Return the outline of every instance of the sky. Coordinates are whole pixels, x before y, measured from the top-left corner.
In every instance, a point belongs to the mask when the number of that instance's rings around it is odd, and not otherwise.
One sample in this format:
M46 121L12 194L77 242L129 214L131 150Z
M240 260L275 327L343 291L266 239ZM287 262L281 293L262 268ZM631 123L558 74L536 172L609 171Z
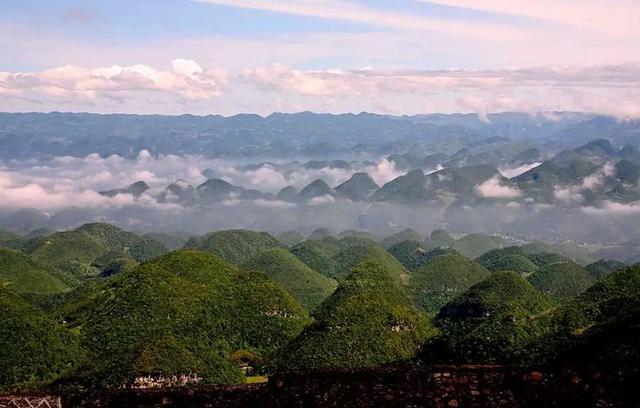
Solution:
M81 111L105 113L220 114L311 111L339 113L364 111L391 114L415 114L439 112L473 112L486 119L489 112L514 111L533 113L565 110L608 114L624 120L640 118L640 0L435 0L83 0L4 0L0 5L0 111Z

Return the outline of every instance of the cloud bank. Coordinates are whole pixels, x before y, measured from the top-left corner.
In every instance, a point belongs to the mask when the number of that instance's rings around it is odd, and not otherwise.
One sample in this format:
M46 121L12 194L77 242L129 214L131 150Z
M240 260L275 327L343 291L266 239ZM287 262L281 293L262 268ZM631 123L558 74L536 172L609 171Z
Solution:
M498 174L492 178L487 180L476 187L476 192L480 197L487 198L510 199L520 197L522 194L522 192L516 188L505 185L503 183L500 176Z
M261 112L311 110L327 112L358 112L364 110L383 113L472 112L487 120L489 112L516 111L534 114L557 111L577 111L612 115L621 119L640 119L640 63L609 65L536 67L532 68L471 71L463 70L359 69L302 70L279 64L244 68L233 71L223 68L204 68L192 59L173 59L170 70L158 69L147 65L113 66L86 68L69 65L37 72L0 72L0 110L51 110L63 107L68 110L85 110L101 112L213 113L218 107L228 105L224 110ZM242 108L232 106L239 100L243 100Z
M354 162L349 169L327 166L320 168L306 168L299 163L266 163L251 165L197 156L153 155L143 149L135 159L128 159L115 155L104 158L92 153L84 158L66 157L57 157L49 161L39 162L9 163L0 168L0 208L10 209L33 208L44 210L57 210L70 207L100 208L133 206L150 207L178 210L179 206L172 204L158 204L154 198L170 184L180 180L182 184L196 186L206 181L203 171L210 178L220 178L234 185L270 193L275 193L284 187L291 185L300 189L316 179L321 179L334 187L349 179L355 172L367 172L381 185L405 173L395 169L395 165L384 158L373 164ZM122 188L138 181L144 181L151 188L138 198L128 194L119 194L114 197L99 195L100 191ZM282 208L289 205L283 202L262 200L255 204L264 207ZM237 201L230 197L229 206Z

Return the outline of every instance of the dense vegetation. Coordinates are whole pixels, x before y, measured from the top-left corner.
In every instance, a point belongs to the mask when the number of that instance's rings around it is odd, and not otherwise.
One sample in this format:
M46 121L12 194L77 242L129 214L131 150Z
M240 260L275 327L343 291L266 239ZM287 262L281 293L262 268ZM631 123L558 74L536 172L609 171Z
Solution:
M544 333L546 328L544 315L552 309L552 303L523 278L513 272L496 272L481 282L474 285L441 309L437 316L435 323L439 330L438 338L426 346L423 358L428 359L450 361L458 363L491 363L508 361L514 352L525 346Z
M281 244L287 247L292 247L297 244L301 243L305 239L303 235L295 231L286 231L277 235L276 238Z
M526 252L519 247L512 246L500 249L495 249L485 253L476 260L487 269L493 272L500 271L514 271L526 276L538 270L538 267Z
M368 367L377 366L399 360L411 358L420 346L434 331L426 317L413 306L393 272L374 262L365 262L357 265L340 285L335 293L325 301L316 314L316 322L305 330L302 334L282 350L276 364L279 371L292 371L311 368L332 367Z
M0 286L7 286L16 292L23 294L29 294L44 295L63 292L68 289L67 285L59 279L50 271L32 261L28 256L20 252L11 250L0 249Z
M635 349L636 357L640 346L638 342L638 329L640 322L640 266L633 266L609 274L578 296L556 309L551 316L548 333L540 337L536 342L521 353L522 360L529 362L540 362L559 358L566 354L580 349L585 346L595 347L597 354L612 353L611 357L622 359L631 358Z
M310 239L292 247L291 252L300 260L312 269L330 278L334 278L336 273L336 263L334 258L339 251L338 246L333 242L326 240L320 240Z
M38 238L26 244L26 250L37 263L51 267L63 272L69 280L78 284L81 280L98 276L101 272L100 267L94 266L94 261L110 253L118 252L125 256L129 256L138 262L144 262L154 258L167 251L166 247L154 240L145 239L116 227L108 224L86 224L73 231L59 232Z
M480 234L469 234L462 237L456 241L453 247L462 254L470 258L475 258L490 250L505 246L505 241L502 239L497 237Z
M24 243L24 239L18 235L11 232L0 229L0 248L13 249L21 249Z
M327 236L321 239L309 239L293 247L291 251L296 257L316 271L330 278L341 282L355 265L366 260L373 260L385 266L401 279L406 279L406 272L401 264L380 245L367 237L350 236L339 239L331 236Z
M595 278L579 265L573 262L559 262L546 265L537 271L529 277L530 282L539 290L543 293L558 301L563 301L571 298L581 293L589 287L595 282Z
M390 248L399 243L406 241L413 241L420 242L424 241L424 236L419 233L416 230L409 228L406 229L385 238L380 243L386 248Z
M0 283L0 392L6 391L38 389L46 385L68 371L81 356L75 337L66 331L43 312L27 302L17 294Z
M230 230L228 231L220 231L209 234L202 237L190 239L184 247L187 248L198 249L212 253L229 262L236 265L240 265L247 261L252 257L265 250L282 247L278 240L269 234L264 232L257 232L245 230Z
M285 249L272 249L263 252L257 255L242 266L248 270L265 273L267 276L280 284L290 292L301 304L311 311L315 310L335 289L334 284L329 278L313 270L306 265Z
M365 261L370 262L374 262L383 267L398 281L405 281L407 278L407 274L403 266L392 256L379 245L374 243L355 241L345 243L346 239L342 241L342 249L335 256L336 267L335 272L335 278L340 282L344 280L350 273L354 266Z
M395 244L388 249L389 253L395 257L407 270L414 271L420 267L423 266L426 261L427 245L422 242L411 240L407 240Z
M286 291L262 274L242 271L215 256L199 251L179 251L167 254L132 271L117 275L108 285L100 287L75 301L75 306L65 308L64 319L80 333L81 343L92 354L69 380L89 386L116 386L130 383L139 375L168 375L197 374L207 382L218 383L234 383L242 381L242 374L230 358L233 352L246 349L260 356L268 355L297 335L309 321L307 313Z
M0 390L69 387L97 388L130 385L139 376L197 375L206 383L239 383L246 380L240 366L247 363L261 373L331 367L371 367L411 358L419 351L424 363L512 363L533 364L553 360L589 347L624 357L629 349L636 350L640 319L640 268L605 259L583 267L565 255L548 252L553 246L539 244L511 247L496 239L475 261L457 251L464 242L470 254L494 237L472 234L457 240L445 231L434 231L429 239L399 240L419 235L410 229L394 236L388 250L361 231L316 230L311 238L294 244L290 249L268 234L242 230L220 231L189 241L188 246L201 247L167 253L163 241L174 246L171 236L149 235L143 238L106 224L87 224L75 230L18 239L23 250L0 249ZM293 243L303 239L299 234L288 233Z
M622 269L626 267L625 263L617 260L611 259L602 259L586 266L585 270L598 279L618 270Z
M473 285L488 277L490 272L479 264L458 254L445 253L432 258L424 265L411 274L408 283L409 291L417 305L430 315L438 312L442 306Z

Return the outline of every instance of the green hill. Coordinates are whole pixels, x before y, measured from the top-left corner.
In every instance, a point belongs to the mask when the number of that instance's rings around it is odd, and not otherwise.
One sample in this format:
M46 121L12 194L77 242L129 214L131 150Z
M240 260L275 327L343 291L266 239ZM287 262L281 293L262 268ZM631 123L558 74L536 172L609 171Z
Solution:
M500 237L477 233L472 234L468 234L458 239L456 239L444 230L434 230L427 241L429 248L436 248L449 247L454 249L463 255L470 258L475 258L491 250L506 246L505 240Z
M190 237L190 235L186 233L178 232L171 233L148 233L143 235L143 238L161 243L165 247L169 250L176 250L182 248L186 243Z
M640 322L640 266L633 266L612 273L604 277L584 292L556 309L550 317L549 332L521 352L521 360L540 362L559 358L567 354L575 354L575 358L583 361L598 355L605 355L605 363L614 364L616 359L629 362L633 359L638 360L640 346L638 329Z
M382 201L408 203L436 202L442 204L449 204L457 199L463 199L473 196L475 187L481 183L499 174L498 170L491 165L482 164L460 167L449 167L427 175L421 170L416 169L387 183L372 195L372 199L376 201Z
M144 181L138 181L124 188L114 189L100 192L99 194L109 197L114 197L120 194L130 194L135 197L139 197L141 195L150 188Z
M414 229L408 228L404 230L383 239L381 243L385 248L390 248L396 244L405 241L412 241L423 242L425 237Z
M0 392L10 392L16 390L24 391L42 388L69 370L81 355L75 338L68 333L40 310L28 303L18 295L0 284Z
M390 247L388 251L392 255L409 271L413 271L424 265L426 257L427 249L426 243L417 241L408 240L397 243Z
M425 183L426 177L422 170L413 170L402 176L400 176L384 185L372 195L372 200L377 201L382 201L408 203L424 202L428 198L428 194L425 190Z
M624 268L627 266L624 262L618 260L612 259L603 259L588 265L585 268L591 275L599 279L611 273Z
M466 235L457 240L453 246L456 250L465 256L471 258L475 258L490 250L503 247L506 244L504 240L500 238L483 234L476 233Z
M88 277L94 277L100 274L100 270L92 265L95 260L113 251L119 251L129 255L138 262L144 262L154 258L167 251L163 245L156 241L145 239L109 224L95 223L84 225L73 231L59 232L46 236L38 238L28 243L26 250L36 262L62 271L70 277L76 280Z
M316 228L309 236L308 239L313 240L321 240L325 238L333 237L337 237L337 233L334 229L326 227Z
M377 239L375 235L371 233L366 231L356 230L342 230L338 235L338 239L349 238L353 238L371 241L372 242L377 242Z
M166 247L157 241L143 238L114 226L109 224L98 223L84 225L75 230L75 232L87 233L104 247L110 250L122 250L130 255L134 259L139 262L146 262L159 256L168 251Z
M109 277L135 268L139 263L130 255L123 251L117 250L113 250L94 260L91 265L99 270L102 277Z
M574 157L572 158L556 158L545 161L540 165L512 179L519 189L526 193L527 196L532 198L539 202L548 202L550 203L554 201L554 188L559 185L563 186L570 185L578 180L595 172L600 167L580 157Z
M22 249L24 243L24 239L18 235L11 232L2 230L0 228L0 248L13 249Z
M295 231L286 231L277 235L276 238L281 244L287 247L292 247L304 241L304 237L299 233Z
M488 277L490 273L481 265L458 254L445 253L445 254L433 257L421 267L413 272L410 276L408 283L409 292L418 306L428 313L433 314L437 313L443 305L450 301L473 285Z
M276 199L282 201L288 202L292 202L295 201L299 192L295 187L289 185L281 189L276 195Z
M407 273L401 263L378 244L365 241L354 241L350 242L342 239L342 249L338 252L334 258L336 263L335 275L333 276L338 282L342 282L348 275L355 266L363 262L374 262L380 265L401 282L408 278Z
M243 375L230 356L236 351L247 350L264 358L296 336L310 321L307 312L281 287L263 274L240 270L219 258L205 252L184 250L170 253L112 278L108 284L100 286L63 308L63 318L80 333L82 344L93 353L90 357L69 381L92 387L113 386L130 383L136 377L142 375L163 376L197 374L206 383L242 383Z
M312 269L328 277L332 278L335 276L336 264L334 258L340 250L335 242L328 242L325 240L307 240L294 246L291 250L292 254Z
M309 310L313 311L334 291L335 287L331 280L310 268L285 249L272 249L263 252L257 255L242 266L249 270L265 273L267 276L280 284L290 292L297 300Z
M538 270L537 265L533 263L530 259L524 256L515 254L516 255L508 255L501 258L495 262L490 265L487 269L493 272L498 271L513 271L518 273L524 276L528 276Z
M521 247L515 246L508 246L510 247L499 248L488 251L480 256L475 260L484 266L488 269L493 263L498 261L506 256L514 255L529 256Z
M527 276L536 271L538 267L520 247L506 247L508 248L496 249L487 252L478 258L477 261L487 269L492 272L503 271L513 271L525 276Z
M87 233L72 231L66 232L58 232L51 235L39 238L34 241L29 243L27 249L33 259L40 264L44 264L65 272L72 279L78 280L83 278L96 276L100 272L95 268L91 267L91 263L97 258L109 252L109 249L105 247L99 242Z
M548 265L560 263L575 263L572 259L563 255L557 253L545 252L539 252L535 253L528 253L527 258L531 260L534 264L540 268L544 267Z
M320 179L316 179L301 190L297 196L297 199L303 201L311 200L311 199L328 195L333 195L334 193L333 189L326 184L326 182Z
M440 230L436 230L431 233L428 240L428 244L433 248L446 247L455 247L456 240L446 231L441 229Z
M588 272L578 264L569 261L549 264L541 268L529 277L529 281L539 290L544 294L558 301L564 301L576 296L581 293L589 287L595 282L595 278Z
M439 330L439 335L427 348L425 357L459 363L486 363L505 362L510 358L512 353L538 337L545 332L546 324L535 321L535 318L548 312L552 309L551 301L534 288L528 281L513 272L496 272L481 282L474 285L443 307L436 318L435 323Z
M291 252L299 259L312 269L332 279L342 280L356 264L372 257L385 264L400 275L406 274L401 265L377 243L365 237L351 236L339 239L332 236L328 236L321 239L309 239L291 248Z
M283 247L278 240L266 232L259 232L244 230L228 230L222 231L214 232L198 238L193 238L188 241L184 248L197 249L212 253L229 262L236 265L240 265L259 253L266 250Z
M339 196L344 197L353 201L366 201L379 187L369 175L361 172L353 174L351 178L335 188L335 191Z
M405 241L395 245L389 249L389 253L395 257L407 270L412 272L420 268L435 257L447 254L460 255L456 250L449 247L441 247L429 250L427 250L428 246L423 242L409 241Z
M238 193L238 188L224 180L217 178L211 178L196 187L196 190L198 198L206 202L210 202L219 201L226 198L233 193Z
M90 224L86 224L74 230L74 232L85 233L90 236L104 247L110 249L122 249L131 254L133 258L140 262L147 261L156 257L167 251L161 244L155 241L148 240L109 224L99 223L94 223Z
M0 286L6 285L17 293L24 294L46 295L63 292L69 289L67 285L55 276L55 274L34 262L26 255L20 252L6 249L0 249Z
M276 364L278 371L294 371L314 368L357 367L375 367L395 361L411 358L424 341L434 332L427 318L414 307L392 272L373 262L365 262L356 266L345 280L341 283L336 292L327 299L316 313L316 321L280 352Z

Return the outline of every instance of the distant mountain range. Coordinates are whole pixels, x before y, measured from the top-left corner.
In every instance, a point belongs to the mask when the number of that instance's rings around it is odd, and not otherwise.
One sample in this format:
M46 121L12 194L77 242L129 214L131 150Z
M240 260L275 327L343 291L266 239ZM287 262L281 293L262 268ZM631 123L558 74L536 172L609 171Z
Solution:
M475 114L439 114L408 116L391 116L366 113L333 115L305 112L290 114L275 113L267 117L251 114L241 114L229 117L216 116L104 115L81 113L0 113L0 159L24 160L66 156L83 157L94 152L104 157L115 154L125 157L136 157L141 150L147 150L153 154L200 155L211 157L337 157L368 153L377 155L410 152L424 156L440 153L452 154L461 149L470 149L468 157L452 157L453 161L465 160L473 164L475 146L507 139L513 142L530 142L560 149L585 143L596 138L607 138L620 145L637 140L640 133L640 121L621 121L608 117L558 111L548 116L513 113L490 114L487 121L480 120Z

